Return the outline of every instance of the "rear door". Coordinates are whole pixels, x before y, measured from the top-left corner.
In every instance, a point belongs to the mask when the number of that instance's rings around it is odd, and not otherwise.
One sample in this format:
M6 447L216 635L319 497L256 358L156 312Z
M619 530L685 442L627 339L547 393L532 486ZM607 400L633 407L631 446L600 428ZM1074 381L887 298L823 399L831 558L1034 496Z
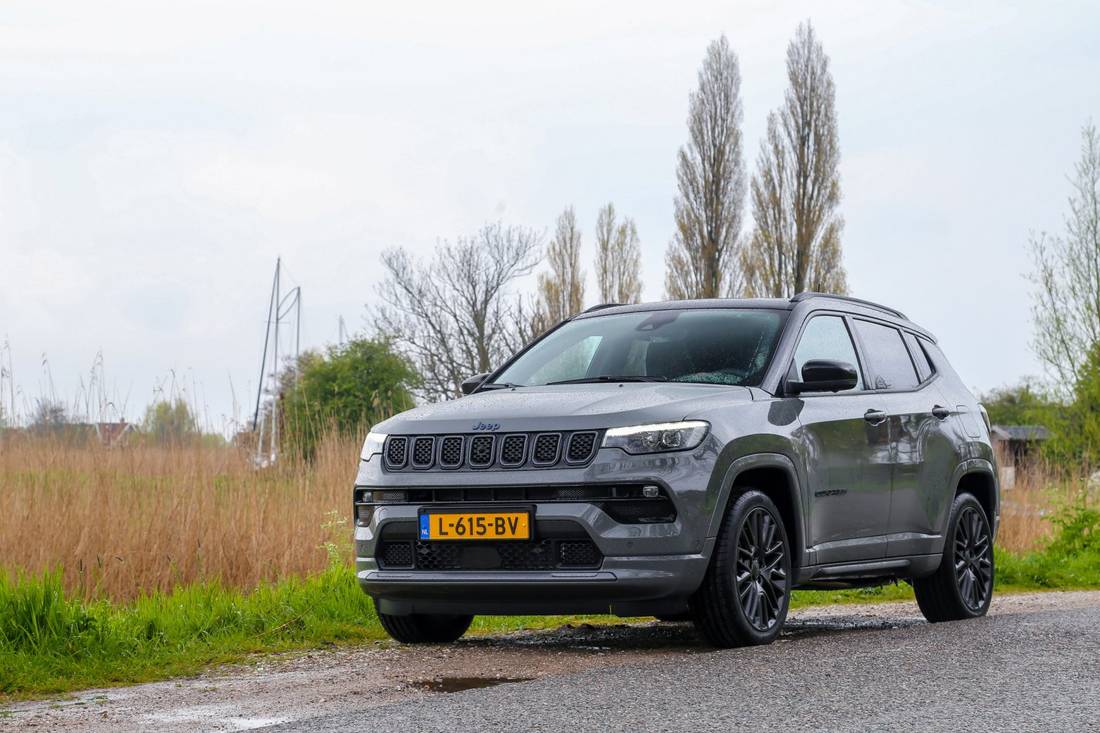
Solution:
M797 434L806 471L809 543L812 554L811 563L818 564L877 559L885 556L884 522L889 513L891 464L888 418L880 397L866 390L862 367L849 330L848 319L838 314L819 314L811 317L804 326L796 348L792 366L795 375L800 375L803 364L810 359L830 359L852 364L862 374L855 390L836 393L802 393L797 398L802 403Z

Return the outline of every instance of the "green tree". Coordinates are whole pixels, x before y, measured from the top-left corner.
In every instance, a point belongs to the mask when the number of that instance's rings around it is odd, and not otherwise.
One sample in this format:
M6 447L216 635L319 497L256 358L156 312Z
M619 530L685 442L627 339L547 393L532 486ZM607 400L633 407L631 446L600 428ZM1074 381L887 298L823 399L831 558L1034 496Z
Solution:
M1094 344L1078 369L1078 377L1073 388L1072 399L1052 420L1052 437L1044 446L1044 454L1051 460L1076 473L1082 468L1088 473L1100 467L1100 344Z
M420 379L407 360L393 350L388 340L356 339L343 344L329 346L324 352L310 351L301 355L295 368L284 373L282 378L281 419L283 439L307 456L311 456L323 431L333 429L346 434L364 430L371 424L413 406L412 390L419 386Z
M1018 385L998 388L981 395L980 401L987 411L993 425L1023 425L1038 424L1047 425L1052 419L1056 405L1044 392L1029 381L1024 381Z
M142 423L142 433L152 442L164 445L180 444L195 440L201 436L198 422L189 404L181 398L177 397L171 400L161 400L149 405L146 410Z

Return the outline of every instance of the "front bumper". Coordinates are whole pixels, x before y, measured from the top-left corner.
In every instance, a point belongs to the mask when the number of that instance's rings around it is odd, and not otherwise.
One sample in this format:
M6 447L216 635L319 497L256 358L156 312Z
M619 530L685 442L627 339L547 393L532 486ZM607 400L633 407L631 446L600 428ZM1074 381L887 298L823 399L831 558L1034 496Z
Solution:
M421 613L506 614L615 614L623 616L663 614L682 612L706 570L706 558L702 555L681 556L607 557L599 570L554 571L394 571L360 568L357 574L363 589L374 598L381 612L393 614Z
M708 506L708 481L714 455L705 449L688 453L654 456L629 456L617 450L603 449L591 464L582 468L529 471L493 471L454 473L388 474L364 461L356 487L377 490L453 487L537 485L544 486L656 483L672 500L676 509L675 521L648 524L618 522L597 503L562 501L533 504L536 525L566 522L580 529L596 546L603 558L598 567L582 569L439 570L382 568L376 556L380 540L387 541L395 528L415 527L421 504L376 504L368 521L355 526L357 576L363 589L375 599L381 612L395 614L422 613L520 614L611 613L625 616L680 612L704 578L713 541L705 536L710 514ZM453 509L472 511L491 509L490 505L473 502Z

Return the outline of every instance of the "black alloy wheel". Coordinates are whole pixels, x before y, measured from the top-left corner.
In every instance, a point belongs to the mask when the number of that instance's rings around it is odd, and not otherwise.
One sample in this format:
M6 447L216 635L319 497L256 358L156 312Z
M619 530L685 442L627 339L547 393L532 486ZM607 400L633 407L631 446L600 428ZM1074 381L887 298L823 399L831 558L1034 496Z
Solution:
M995 560L993 548L993 534L990 522L983 506L971 493L961 493L954 500L950 514L942 559L936 571L927 577L914 578L912 582L919 607L928 622L938 622L969 619L985 615L991 603L995 582Z
M768 644L777 637L784 623L789 605L791 584L791 551L786 530L776 505L766 493L745 487L739 496L735 497L724 518L706 576L691 601L691 612L696 627L711 644L720 647L733 647Z
M991 537L985 517L975 507L966 507L958 517L954 541L954 562L956 582L961 600L971 611L978 612L984 608L991 591L993 582L993 554Z
M786 555L785 542L779 537L777 520L764 507L755 507L747 515L739 533L736 558L735 579L738 599L745 617L757 631L766 632L778 622L780 612L785 603L788 585L784 562Z

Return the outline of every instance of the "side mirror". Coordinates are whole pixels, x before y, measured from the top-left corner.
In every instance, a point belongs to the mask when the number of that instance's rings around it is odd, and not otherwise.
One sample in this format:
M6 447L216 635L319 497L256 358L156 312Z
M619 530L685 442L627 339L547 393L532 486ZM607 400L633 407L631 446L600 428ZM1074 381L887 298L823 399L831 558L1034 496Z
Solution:
M845 362L830 360L809 360L802 366L801 381L787 380L786 385L786 392L795 395L805 392L836 392L853 389L858 385L858 375L856 367Z
M481 386L491 373L482 373L473 376L465 380L461 384L461 390L463 395L471 395L477 388Z

